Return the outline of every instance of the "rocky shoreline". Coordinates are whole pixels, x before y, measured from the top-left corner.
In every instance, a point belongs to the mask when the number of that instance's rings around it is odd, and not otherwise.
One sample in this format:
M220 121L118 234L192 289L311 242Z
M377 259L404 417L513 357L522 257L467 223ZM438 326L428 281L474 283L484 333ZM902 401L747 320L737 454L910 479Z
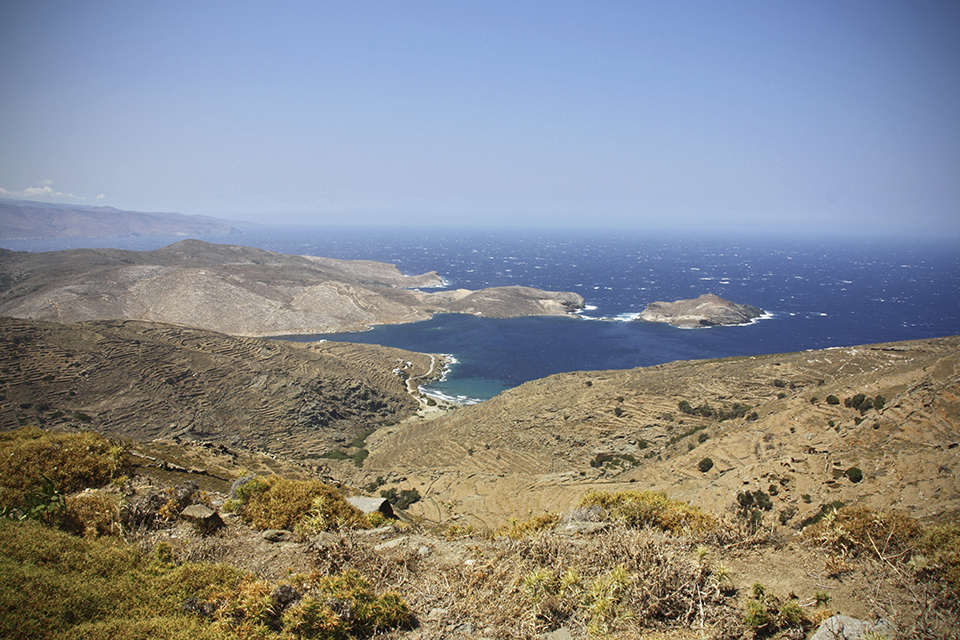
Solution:
M683 328L700 328L713 326L747 324L765 315L764 310L751 305L734 303L709 292L694 299L679 300L672 302L659 301L651 303L639 315L638 320L666 323Z

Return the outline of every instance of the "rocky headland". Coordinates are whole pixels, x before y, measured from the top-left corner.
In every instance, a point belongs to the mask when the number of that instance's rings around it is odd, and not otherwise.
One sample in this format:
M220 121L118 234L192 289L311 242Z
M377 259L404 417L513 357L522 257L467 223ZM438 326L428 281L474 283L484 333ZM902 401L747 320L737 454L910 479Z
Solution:
M186 240L154 251L130 251L111 249L89 249L36 253L0 250L0 313L9 316L59 322L130 319L171 323L237 335L259 336L360 331L375 325L422 321L437 313L465 313L501 318L534 315L569 315L583 306L583 298L575 293L543 291L525 287L502 287L479 290L423 291L418 289L443 285L437 272L405 276L393 265L375 262L288 255L247 247Z
M758 307L731 302L709 292L696 298L667 302L659 301L648 304L638 319L643 321L667 323L677 327L688 328L743 324L764 315L764 311Z

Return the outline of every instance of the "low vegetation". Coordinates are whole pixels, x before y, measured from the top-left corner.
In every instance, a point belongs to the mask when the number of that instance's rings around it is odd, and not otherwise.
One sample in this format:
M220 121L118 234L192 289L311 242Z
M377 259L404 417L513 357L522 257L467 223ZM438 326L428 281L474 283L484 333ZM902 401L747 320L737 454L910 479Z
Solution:
M13 431L0 433L0 507L8 512L29 510L31 503L36 506L37 501L53 497L53 492L67 493L90 487L101 487L127 471L123 446L92 432L70 433L47 432L35 427L25 427Z
M144 638L166 638L174 640L240 640L250 638L363 638L388 629L410 625L411 615L408 606L395 591L377 595L357 572L347 571L333 575L294 576L283 582L264 581L225 565L202 562L174 562L168 546L158 546L153 555L144 555L134 546L111 539L79 538L36 523L0 520L0 578L6 587L0 593L0 636L25 640L83 638L93 640L120 640Z
M678 404L678 409L683 413L689 415L715 419L722 422L728 420L736 419L744 417L753 420L757 419L758 415L753 411L753 406L736 402L716 408L712 407L709 403L705 402L695 407L691 405L689 401L685 400L681 400Z
M400 639L401 631L441 616L458 621L445 635L474 635L483 628L491 637L528 638L564 627L577 637L636 637L674 631L712 638L799 638L828 616L831 595L823 590L776 595L759 583L749 589L724 563L731 550L782 545L762 520L772 506L771 492L743 491L737 497L739 526L665 494L651 491L586 492L571 512L532 514L491 534L451 521L442 535L422 536L413 546L378 549L378 542L356 530L370 526L372 520L348 504L339 491L325 483L256 475L236 484L231 508L255 529L288 529L307 535L333 530L337 543L314 553L311 569L269 579L217 561L226 534L178 533L177 548L148 534L157 527L170 527L185 505L210 500L194 487L171 487L152 494L154 519L137 519L143 507L130 503L130 490L121 490L122 446L85 434L51 434L29 429L3 435L5 457L16 455L33 479L16 485L14 467L4 467L5 508L0 523L0 637L124 640L144 637L199 640L295 639L347 640L387 634ZM954 524L928 526L895 511L882 512L832 503L805 522L800 546L824 554L827 570L841 575L870 562L873 579L894 582L910 600L897 601L911 612L896 618L905 638L948 638L956 626L960 599L960 528ZM432 550L443 546L457 558L441 566L431 559ZM45 450L57 464L57 475L41 459L22 452ZM35 504L46 504L58 517L28 516ZM383 491L398 500L419 498L419 491ZM192 534L203 552L192 552L186 543Z
M583 496L579 502L579 508L599 508L604 516L633 528L655 528L668 533L679 533L688 532L701 534L719 531L720 523L715 517L682 501L669 499L664 493L645 491L628 491L612 493L600 491L590 491Z
M349 504L337 490L319 481L285 479L275 476L251 478L235 490L236 498L230 506L256 529L300 530L306 533L312 533L350 528L365 528L370 525L361 512Z

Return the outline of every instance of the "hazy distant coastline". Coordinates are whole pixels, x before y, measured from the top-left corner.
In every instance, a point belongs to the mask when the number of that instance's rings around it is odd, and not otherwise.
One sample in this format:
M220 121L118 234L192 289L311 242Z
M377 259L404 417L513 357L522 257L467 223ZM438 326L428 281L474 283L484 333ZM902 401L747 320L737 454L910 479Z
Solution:
M189 216L177 213L149 213L118 210L112 207L82 206L20 200L0 199L0 240L147 236L194 236L240 234L239 223L205 216Z

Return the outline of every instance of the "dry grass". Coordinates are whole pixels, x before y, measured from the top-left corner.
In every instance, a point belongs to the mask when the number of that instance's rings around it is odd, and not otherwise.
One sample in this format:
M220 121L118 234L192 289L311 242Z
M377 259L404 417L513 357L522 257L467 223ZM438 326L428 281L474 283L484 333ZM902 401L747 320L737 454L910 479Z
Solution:
M307 480L301 481L283 479L277 476L256 477L237 489L238 512L257 529L281 529L292 530L300 528L307 532L325 531L359 527L365 528L369 525L361 512L349 504L337 490L319 481Z
M14 431L0 433L0 507L23 508L29 493L40 489L48 479L57 490L66 493L77 491L85 488L102 486L118 475L125 473L124 447L92 432L70 433L47 432L35 427L25 427Z
M697 535L720 532L721 524L718 519L683 501L668 499L664 493L647 491L624 491L613 493L598 491L592 491L585 494L578 503L581 508L600 507L606 517L623 523L632 528L652 527L670 533L691 533Z
M905 594L899 601L885 603L889 618L900 628L900 638L956 638L956 629L960 628L960 526L951 524L925 527L918 521L903 514L891 511L876 511L860 507L845 507L827 514L821 521L804 529L803 536L807 542L823 547L835 554L827 559L828 570L840 575L858 558L865 558L878 563L892 576L892 580Z
M619 525L589 537L568 537L547 529L518 539L508 537L463 539L452 543L460 554L456 561L444 564L441 569L412 548L400 547L388 553L373 553L349 544L323 554L320 565L331 567L349 566L368 576L375 587L399 589L417 613L457 621L458 628L484 629L484 635L500 638L528 638L563 626L580 635L644 633L694 628L719 635L740 628L739 614L729 600L727 577L721 564L713 561L714 554L685 534L675 535L652 529L634 529Z

